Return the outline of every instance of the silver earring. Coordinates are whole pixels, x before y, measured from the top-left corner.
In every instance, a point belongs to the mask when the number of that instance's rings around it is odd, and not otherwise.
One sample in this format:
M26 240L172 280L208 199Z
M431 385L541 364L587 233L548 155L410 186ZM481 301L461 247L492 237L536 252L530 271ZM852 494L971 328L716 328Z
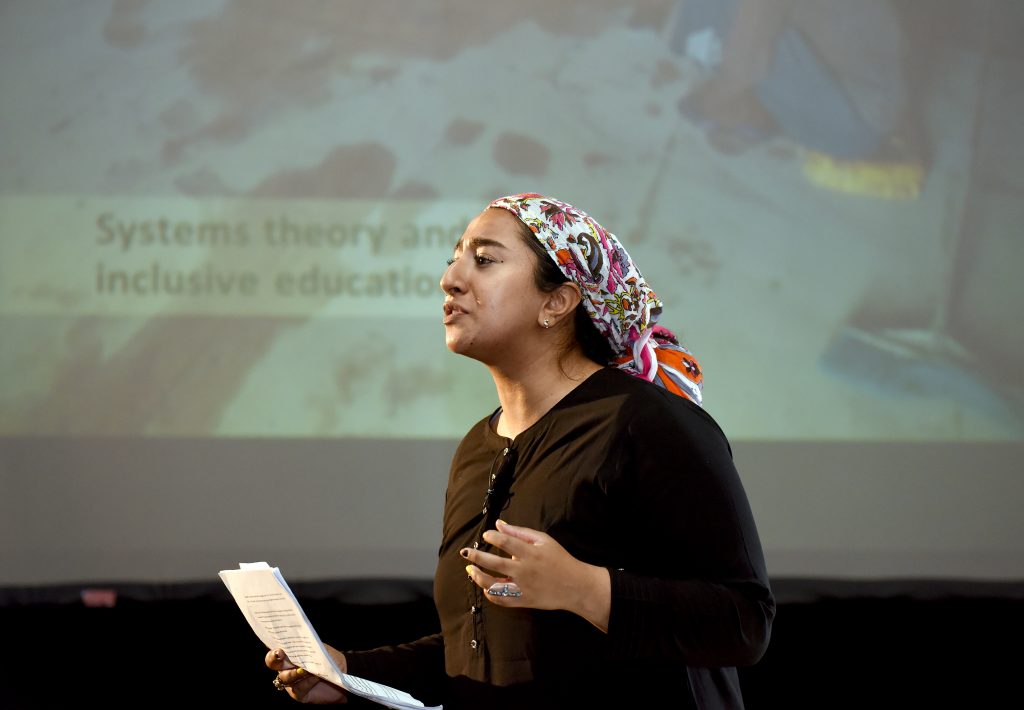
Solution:
M543 323L543 327L546 329L550 327L550 323L549 319L545 319Z

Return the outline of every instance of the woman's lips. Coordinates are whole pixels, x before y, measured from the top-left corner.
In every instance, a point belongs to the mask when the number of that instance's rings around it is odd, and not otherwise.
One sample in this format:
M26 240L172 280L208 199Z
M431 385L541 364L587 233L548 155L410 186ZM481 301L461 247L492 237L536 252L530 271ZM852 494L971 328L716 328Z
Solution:
M443 323L448 324L454 321L459 316L467 313L457 304L450 302L444 304L443 309L444 314Z

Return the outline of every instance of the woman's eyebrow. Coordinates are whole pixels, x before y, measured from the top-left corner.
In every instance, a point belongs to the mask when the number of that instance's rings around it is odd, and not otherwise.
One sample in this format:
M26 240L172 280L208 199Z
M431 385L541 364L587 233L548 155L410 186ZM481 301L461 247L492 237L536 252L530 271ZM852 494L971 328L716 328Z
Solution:
M504 249L507 247L502 242L492 239L484 237L473 237L468 240L468 243L465 248L473 249L484 246L487 246ZM463 240L461 239L455 244L454 251L457 252L463 248Z

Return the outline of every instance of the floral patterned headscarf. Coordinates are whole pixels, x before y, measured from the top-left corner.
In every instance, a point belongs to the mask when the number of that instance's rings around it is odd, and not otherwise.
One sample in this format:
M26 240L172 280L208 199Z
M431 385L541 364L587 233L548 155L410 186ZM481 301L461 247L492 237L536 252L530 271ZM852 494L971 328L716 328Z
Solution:
M527 225L567 279L579 286L583 304L600 334L606 338L614 354L613 362L608 363L701 405L703 376L696 359L680 345L672 332L656 324L663 306L616 237L581 210L559 200L532 193L524 193L495 199L489 206L509 211Z

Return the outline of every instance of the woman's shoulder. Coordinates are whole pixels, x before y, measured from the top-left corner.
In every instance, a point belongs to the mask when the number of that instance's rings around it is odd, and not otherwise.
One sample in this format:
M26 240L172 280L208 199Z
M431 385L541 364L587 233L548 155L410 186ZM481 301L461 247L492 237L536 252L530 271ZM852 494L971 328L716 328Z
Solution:
M659 430L685 429L712 432L724 439L725 435L716 420L702 407L686 397L674 394L655 384L616 368L607 367L600 372L600 379L596 384L608 396L621 397L620 414L634 431L648 431L652 428Z
M507 445L507 439L498 435L490 423L501 409L498 407L479 420L463 435L456 449L456 455L474 451L499 449Z
M692 414L708 416L702 407L686 397L674 394L653 383L614 367L608 366L594 374L594 390L605 396L621 396L628 405L636 407L675 410Z

